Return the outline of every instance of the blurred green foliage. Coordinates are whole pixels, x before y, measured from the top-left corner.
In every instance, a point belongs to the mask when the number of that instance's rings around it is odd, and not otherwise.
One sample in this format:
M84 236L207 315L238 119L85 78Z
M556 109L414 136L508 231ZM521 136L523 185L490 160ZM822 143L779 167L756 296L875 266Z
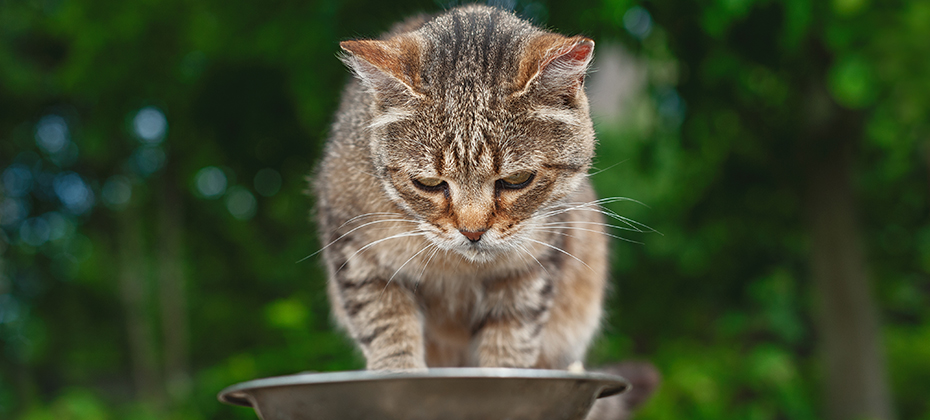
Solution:
M306 370L330 371L362 368L361 358L330 322L319 259L302 260L320 247L307 216L313 200L302 195L348 73L335 57L339 40L376 35L407 15L449 7L430 2L314 1L233 2L34 0L0 2L0 250L0 417L30 419L253 419L251 411L217 404L214 394L233 382ZM823 417L808 262L810 249L803 193L811 166L835 145L817 143L813 123L841 115L855 146L854 186L881 319L896 409L901 419L930 419L930 230L927 192L930 128L930 4L922 1L698 0L521 2L506 4L560 33L585 33L603 46L623 45L646 72L646 85L629 98L623 118L597 120L600 142L594 180L602 196L624 196L646 203L617 202L610 208L663 234L623 235L643 244L614 242L614 286L605 329L589 356L594 364L629 358L650 359L664 373L664 384L639 419L815 419ZM180 305L171 306L172 295L160 295L162 276L176 265L185 280ZM172 377L169 344L178 330L189 337L179 377ZM138 374L153 371L154 390L140 390ZM164 315L181 307L184 327ZM150 349L133 347L141 328ZM127 260L142 278L126 281ZM130 306L139 307L136 325L126 314ZM177 241L165 233L179 228Z

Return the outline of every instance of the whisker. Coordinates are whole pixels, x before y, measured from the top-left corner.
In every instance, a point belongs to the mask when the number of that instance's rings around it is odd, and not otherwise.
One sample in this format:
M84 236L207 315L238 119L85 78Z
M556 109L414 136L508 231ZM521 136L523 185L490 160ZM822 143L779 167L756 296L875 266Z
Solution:
M418 231L407 232L396 234L385 238L379 239L368 244L364 246L359 249L348 258L336 271L340 271L353 258L361 252L377 244L388 240L402 238L407 237L420 236L424 235L425 232L417 230Z
M592 271L595 271L583 261L570 253L560 248L541 241L533 240L535 239L525 238L526 240L543 245L547 247L551 248L571 257L585 266Z
M392 222L404 222L419 223L408 219L386 219L384 220L378 220L371 222L366 223L356 227L344 233L321 248L313 253L297 261L299 263L304 261L318 254L337 242L342 239L346 236L364 227L379 223Z
M440 247L434 244L430 244L434 249L432 252L418 275L417 280L415 284L414 292L415 294L422 279L423 275L425 272L425 270L430 263L433 258L441 249Z
M389 279L385 286L382 290L381 295L379 295L379 299L395 277L408 263L419 255L423 252L430 248L433 245L429 243L419 251L409 258L399 267L395 271Z
M517 244L516 247L532 258L549 276L549 273L545 266L525 247L523 245Z
M607 197L587 202L572 202L560 203L549 206L550 209L555 207L555 210L551 210L547 213L540 214L539 217L547 217L575 209L590 208L590 206L596 206L600 207L603 204L607 204L625 201L633 202L644 206L648 208L646 205L634 199L623 197Z
M620 215L610 210L600 206L592 208L590 203L586 203L584 204L562 209L555 210L532 217L535 218L546 218L572 211L591 211L599 213L624 223L625 224L635 231L643 233L649 232L661 234L660 232L644 224Z
M646 233L639 229L599 222L585 221L562 221L560 222L550 222L535 224L532 226L542 226L546 227L550 226L565 227L573 227L573 225L588 225L601 226L615 229L620 230L644 233Z
M555 234L575 239L579 239L579 238L575 236L562 231L551 229L535 229L535 231Z
M621 161L607 167L608 168L601 169L593 168L597 170L596 171L592 173L587 174L588 177L592 177L610 169L626 162L630 160L631 159L625 159Z
M608 233L608 232L591 229L582 228L576 227L571 227L571 229L585 231L589 232L602 234L609 237L628 242L643 245L644 243ZM535 230L539 231L560 234L577 239L579 239L574 236L560 231L543 228L538 228Z
M362 218L386 215L393 215L400 216L400 214L391 212L370 212L372 213L367 213L355 216L351 218L337 228L335 229L338 230L355 221Z
M567 202L554 204L550 206L554 208L563 207L578 208L594 206L600 207L606 204L609 204L621 202L630 202L641 205L647 208L650 207L637 200L630 198L617 196L619 197L607 197L587 202Z
M605 197L587 202L568 202L563 204L574 205L607 204L611 203L620 202L632 202L643 206L649 209L649 206L645 204L638 200L627 197L615 196Z
M623 216L621 216L612 211L607 210L603 209L582 209L580 210L594 211L599 212L605 215L615 219L626 224L632 228L640 228L646 230L640 230L640 232L644 233L648 232L655 233L662 235L662 233L649 226L645 224Z

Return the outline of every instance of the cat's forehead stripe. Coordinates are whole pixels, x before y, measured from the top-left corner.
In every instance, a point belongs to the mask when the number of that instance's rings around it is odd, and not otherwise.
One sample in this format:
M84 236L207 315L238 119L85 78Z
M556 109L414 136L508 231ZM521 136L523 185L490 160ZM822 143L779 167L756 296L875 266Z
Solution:
M573 137L573 132L589 125L590 121L576 109L569 109L551 104L514 99L506 81L517 77L520 60L540 34L546 33L500 9L468 6L454 10L424 25L414 33L424 46L420 53L424 61L420 78L425 82L422 101L392 104L373 116L368 127L389 130L390 143L403 148L408 157L406 167L419 168L418 173L465 179L473 176L504 175L517 171L538 168L542 165L565 161L575 148L562 140ZM574 172L584 165L571 168L559 166L558 171ZM545 148L527 154L527 148L539 147Z
M423 27L419 32L432 47L432 51L425 54L431 63L425 66L428 74L424 74L424 80L433 87L447 94L451 93L447 88L454 90L464 82L481 84L484 88L498 87L502 76L512 74L515 70L519 54L513 54L515 50L520 50L528 34L540 31L528 23L503 10L490 8L470 8L466 7L441 16Z

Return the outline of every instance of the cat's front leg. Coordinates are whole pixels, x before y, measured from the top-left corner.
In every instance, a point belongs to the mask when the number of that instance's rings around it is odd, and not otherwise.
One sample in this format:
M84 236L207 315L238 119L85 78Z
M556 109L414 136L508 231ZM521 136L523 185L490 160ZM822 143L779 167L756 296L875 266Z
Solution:
M369 370L418 370L426 368L425 362L422 327L419 311L411 293L396 282L390 282L378 277L366 277L352 278L350 274L337 273L330 285L331 291L336 297L333 301L339 306L334 308L337 316L349 331L362 350Z
M552 304L553 283L550 279L541 277L532 277L497 281L489 284L486 292L485 307L486 314L477 326L475 354L479 367L504 367L527 368L535 366L539 358L542 332L549 317Z

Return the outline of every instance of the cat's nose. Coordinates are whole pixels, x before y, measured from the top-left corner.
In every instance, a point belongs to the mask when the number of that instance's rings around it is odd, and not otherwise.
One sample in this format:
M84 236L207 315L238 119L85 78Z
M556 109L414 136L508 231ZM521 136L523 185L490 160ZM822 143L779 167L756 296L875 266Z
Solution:
M460 231L461 233L472 242L476 242L480 240L482 236L486 231L486 230L471 231L461 230Z

